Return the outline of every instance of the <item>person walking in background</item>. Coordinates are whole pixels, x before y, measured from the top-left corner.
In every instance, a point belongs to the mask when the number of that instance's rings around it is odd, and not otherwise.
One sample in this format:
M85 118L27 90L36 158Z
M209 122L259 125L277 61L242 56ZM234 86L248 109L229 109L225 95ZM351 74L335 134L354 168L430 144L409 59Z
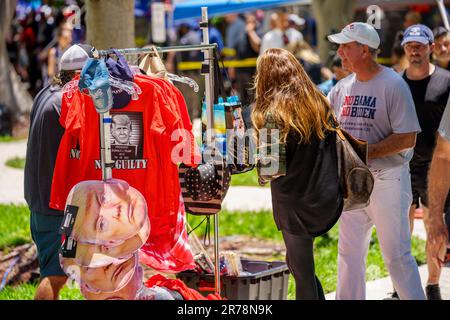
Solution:
M450 215L447 210L444 220L442 213L444 210L450 189L450 99L449 99L438 130L436 147L433 154L433 158L430 167L428 180L429 180L428 188L429 200L429 213L425 219L425 224L427 232L427 258L430 263L434 263L441 270L443 263L450 261L449 234L450 236Z
M236 42L239 38L244 30L245 30L246 24L244 17L242 15L234 14L229 14L224 17L227 24L227 26L225 38L225 45L229 48L233 48L236 46Z
M289 28L292 28L300 32L302 32L302 29L305 24L306 20L302 18L295 14L289 14L288 19L289 24Z
M228 14L224 16L224 18L227 24L226 32L225 37L225 45L227 48L231 48L235 49L245 33L242 31L246 29L246 22L244 16L241 14ZM236 68L232 67L228 67L228 75L233 86L237 86L237 79ZM233 59L235 57L228 57L229 59Z
M61 237L59 230L63 220L64 212L49 208L50 190L52 181L53 171L60 142L64 131L59 122L62 100L62 87L74 77L77 71L81 70L90 55L90 46L82 45L74 45L63 54L60 60L60 71L48 86L42 89L35 97L30 117L30 126L24 175L24 194L31 213L30 220L30 226L32 238L37 247L40 272L40 282L35 293L35 300L57 300L61 289L67 280L67 276L61 268L59 261L59 249L61 245Z
M433 52L434 63L438 66L446 70L450 70L450 36L449 31L442 27L436 27L433 32L435 44Z
M276 21L276 28L266 33L263 37L260 50L260 54L264 53L265 50L269 48L286 48L290 43L294 43L303 40L303 37L301 33L295 29L289 27L289 14L284 12L278 12L277 15L278 19Z
M285 49L294 54L294 55L299 61L307 74L314 84L318 85L323 81L330 80L333 76L332 71L323 65L322 64L319 56L307 42L303 40L289 43Z
M405 55L405 52L403 46L401 45L403 38L403 32L399 32L398 34L397 32L397 37L394 41L394 44L392 48L391 57L392 66L393 70L400 74L402 74L407 67L408 69L408 61Z
M422 21L422 17L420 13L416 11L412 10L410 11L409 11L405 14L403 24L403 30L407 29L408 28L413 25L420 24Z
M319 279L315 275L313 244L315 237L324 234L334 226L342 212L343 198L339 185L337 166L336 133L330 122L333 112L325 96L322 95L308 77L297 59L289 51L278 48L269 48L257 59L257 71L255 79L255 103L252 113L253 124L258 133L258 139L261 146L264 142L264 129L273 125L268 123L272 118L278 130L280 142L285 148L285 163L279 166L287 168L285 174L271 181L271 189L274 220L283 237L287 249L286 262L295 280L296 288L296 300L324 300L325 296Z
M351 74L351 72L347 70L342 67L342 62L341 58L337 55L333 58L331 67L333 74L333 75L332 79L330 79L318 85L318 89L326 96L337 83L339 81Z
M200 117L201 113L201 103L202 99L201 95L204 91L204 82L199 70L184 70L180 72L182 76L188 77L194 80L199 86L199 92L195 92L192 88L185 84L181 83L175 83L175 85L182 93L185 99L191 121ZM197 29L198 27L196 22L192 21L188 22L183 22L178 25L178 33L179 45L196 45L200 44L202 38L200 33ZM202 61L202 53L199 51L191 51L189 52L185 52L177 53L176 57L178 62L183 62Z
M430 63L430 57L435 47L433 33L427 26L419 24L411 26L405 30L402 43L409 66L401 75L410 88L413 97L415 108L422 131L418 134L413 157L410 163L411 180L413 199L409 214L410 220L410 229L412 234L416 209L423 207L424 216L428 216L428 188L427 177L436 140L436 133L450 93L450 72ZM431 261L427 251L428 279L426 289L427 300L441 300L439 281L441 269ZM443 212L450 214L450 193Z
M61 58L65 51L71 45L72 41L72 30L67 28L63 28L58 30L57 37L57 45L49 50L48 56L47 69L47 81L53 78L56 74L58 70L58 66Z
M235 42L236 57L239 60L258 57L258 55L261 43L261 36L256 32L257 24L256 17L252 14L245 14L246 23L245 32L241 32ZM253 103L254 95L252 87L253 79L256 69L255 67L241 67L235 69L236 75L236 86L240 99L244 106Z
M368 165L375 179L374 187L370 199L370 203L366 208L342 212L339 226L337 299L361 300L366 298L365 275L367 254L373 226L375 225L384 261L397 291L401 299L425 300L417 264L411 253L411 237L409 226L408 212L412 201L409 162L412 156L417 134L420 130L410 90L401 76L391 69L380 65L376 62L380 39L374 27L366 23L355 22L348 25L339 33L328 36L329 41L339 44L338 54L342 59L342 66L353 74L342 80L331 90L328 97L342 127L355 137L368 142Z

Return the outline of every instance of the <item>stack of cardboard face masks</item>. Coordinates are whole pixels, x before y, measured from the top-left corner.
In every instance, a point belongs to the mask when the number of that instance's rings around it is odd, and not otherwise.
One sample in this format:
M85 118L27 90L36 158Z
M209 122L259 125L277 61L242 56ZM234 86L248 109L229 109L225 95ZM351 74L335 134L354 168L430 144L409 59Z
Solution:
M67 199L64 220L61 230L63 237L63 241L60 253L60 263L67 276L79 284L81 292L86 299L98 300L109 299L122 299L133 300L142 286L143 278L143 272L140 266L137 252L146 241L150 232L150 223L148 218L146 201L140 192L122 180L110 179L105 181L85 181L78 184L73 187Z

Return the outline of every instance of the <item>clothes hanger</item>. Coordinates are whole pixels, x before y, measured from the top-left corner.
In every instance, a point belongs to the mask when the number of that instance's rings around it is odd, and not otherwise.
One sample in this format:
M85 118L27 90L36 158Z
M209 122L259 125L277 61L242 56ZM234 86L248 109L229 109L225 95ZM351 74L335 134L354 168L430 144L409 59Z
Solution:
M173 81L181 82L187 84L192 88L193 88L194 92L198 92L199 90L199 86L196 81L188 77L175 75L176 74L167 73L168 78Z
M137 84L133 82L120 79L110 76L109 78L109 82L111 86L125 91L131 96L132 100L138 100L139 96L142 92L141 88ZM74 90L78 90L78 80L72 80L65 84L62 88L62 93L65 94L67 93L68 98L70 99Z
M124 90L126 92L131 96L132 100L138 100L138 94L139 96L142 92L141 88L135 83L134 82L121 79L110 76L109 79L110 85L113 87Z
M151 46L151 52L145 55L139 64L139 68L145 71L147 75L149 75L160 78L173 81L181 82L187 84L194 89L195 93L199 91L199 86L193 79L183 76L179 76L174 74L168 73L163 63L155 46Z
M132 81L122 79L115 77L110 74L109 77L109 82L111 86L122 90L126 92L131 96L132 100L138 100L139 96L143 92L138 85ZM78 80L72 80L65 85L64 85L62 89L62 94L67 93L68 97L71 98L73 91L78 88ZM97 50L93 47L92 52L95 59L99 59L100 57ZM123 58L118 56L119 60L119 63L127 63Z

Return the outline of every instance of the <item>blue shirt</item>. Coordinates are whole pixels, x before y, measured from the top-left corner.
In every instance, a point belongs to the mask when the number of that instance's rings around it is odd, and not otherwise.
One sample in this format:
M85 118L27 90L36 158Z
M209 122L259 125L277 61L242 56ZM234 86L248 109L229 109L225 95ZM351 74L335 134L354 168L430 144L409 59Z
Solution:
M209 33L210 43L216 43L218 46L218 52L220 53L223 49L224 45L223 40L223 38L219 30L214 27L210 27L209 29Z
M333 77L332 79L326 81L321 83L318 86L318 88L326 97L328 94L335 85L337 82L336 78Z

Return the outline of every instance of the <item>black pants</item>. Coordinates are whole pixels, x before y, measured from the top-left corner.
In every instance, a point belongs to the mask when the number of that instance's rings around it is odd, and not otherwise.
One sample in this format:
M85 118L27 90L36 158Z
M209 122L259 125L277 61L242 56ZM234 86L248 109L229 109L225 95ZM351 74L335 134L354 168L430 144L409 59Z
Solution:
M305 236L301 236L295 235L282 231L282 233L287 250L286 261L290 271L295 279L296 287L296 300L325 300L325 296L320 282L315 273L313 250L313 238Z

